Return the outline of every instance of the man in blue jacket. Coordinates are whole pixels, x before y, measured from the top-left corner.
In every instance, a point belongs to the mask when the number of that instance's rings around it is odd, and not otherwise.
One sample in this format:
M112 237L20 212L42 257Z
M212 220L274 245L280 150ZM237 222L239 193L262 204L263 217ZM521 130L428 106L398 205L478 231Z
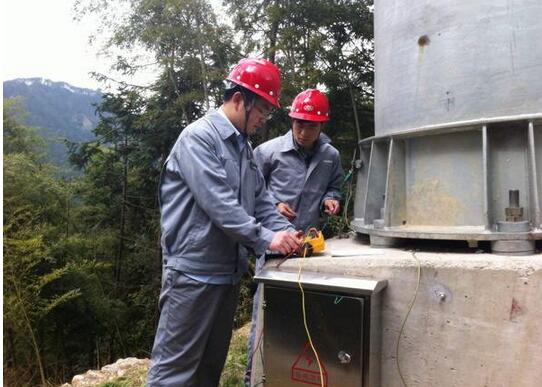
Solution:
M163 275L160 302L161 312L152 352L147 384L151 386L181 386L214 387L218 385L231 337L234 315L238 299L240 277L247 271L247 257L249 250L259 255L268 249L287 254L300 248L299 236L289 222L279 214L265 187L265 182L253 158L252 149L246 138L263 125L273 107L279 107L280 73L275 65L263 59L246 59L239 62L227 78L231 83L221 107L186 127L181 133L164 165L159 188L163 258Z
M329 103L326 95L315 89L308 89L298 94L293 102L289 115L292 119L292 130L284 135L268 141L257 147L254 152L254 157L263 174L267 186L277 208L298 229L306 232L312 227L317 227L321 211L331 215L339 213L341 195L340 191L343 175L339 153L330 143L330 139L322 133L323 123L329 120ZM245 376L245 383L250 384L253 351L255 351L255 325L258 307L258 300L261 286L258 286L254 299L251 332L249 338L247 372ZM266 259L262 256L256 261L256 274L260 271Z

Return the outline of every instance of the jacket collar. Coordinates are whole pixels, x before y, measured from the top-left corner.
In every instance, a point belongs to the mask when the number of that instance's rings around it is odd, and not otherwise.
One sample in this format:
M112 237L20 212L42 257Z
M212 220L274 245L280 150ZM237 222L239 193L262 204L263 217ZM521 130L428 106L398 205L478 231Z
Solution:
M208 116L211 121L216 128L222 140L225 140L233 135L241 134L228 119L216 110L214 110L210 112L209 111Z

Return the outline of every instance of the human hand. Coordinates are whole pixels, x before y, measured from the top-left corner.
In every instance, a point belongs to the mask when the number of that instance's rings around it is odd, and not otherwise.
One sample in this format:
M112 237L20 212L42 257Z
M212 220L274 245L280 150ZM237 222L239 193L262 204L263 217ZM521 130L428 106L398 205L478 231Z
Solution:
M300 249L302 244L302 239L298 236L298 232L284 231L280 231L275 233L273 238L268 248L273 251L278 251L282 254L286 255L291 253Z
M335 215L339 212L340 208L340 204L338 200L332 199L326 199L324 202L324 212L330 215Z
M277 208L279 212L289 220L293 220L297 215L295 211L286 203L285 202L281 202L277 204Z

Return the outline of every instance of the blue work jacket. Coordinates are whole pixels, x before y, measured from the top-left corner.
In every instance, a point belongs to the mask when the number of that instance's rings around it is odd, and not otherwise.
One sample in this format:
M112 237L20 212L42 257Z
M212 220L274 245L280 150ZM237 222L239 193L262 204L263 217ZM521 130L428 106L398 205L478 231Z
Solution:
M273 200L266 190L265 181L253 158L253 152L249 142L241 150L236 136L240 135L230 122L217 111L212 111L202 118L188 125L179 136L164 165L160 180L159 195L161 211L161 240L164 261L169 266L187 273L202 274L228 274L246 272L248 249L259 255L264 253L272 240L275 231L293 229L291 224L277 211Z
M343 173L338 150L332 146L328 137L321 134L315 146L314 153L307 167L303 154L294 140L292 130L283 135L266 142L257 147L254 152L254 157L263 174L267 187L274 199L275 204L282 202L288 203L298 216L292 222L296 228L306 231L311 227L316 227L318 222L324 199L332 198L340 200L342 196L340 192L343 177Z

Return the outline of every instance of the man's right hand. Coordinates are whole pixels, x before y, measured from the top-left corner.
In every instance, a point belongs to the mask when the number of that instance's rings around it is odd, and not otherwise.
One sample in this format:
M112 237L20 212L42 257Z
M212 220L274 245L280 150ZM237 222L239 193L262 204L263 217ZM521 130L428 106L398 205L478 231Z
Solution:
M298 237L298 233L289 231L281 231L275 233L270 245L269 246L269 250L281 252L279 253L286 255L292 252L297 251L301 248L302 244L302 239Z
M295 211L286 203L285 202L281 202L277 204L277 208L279 212L289 220L293 220L297 215Z

